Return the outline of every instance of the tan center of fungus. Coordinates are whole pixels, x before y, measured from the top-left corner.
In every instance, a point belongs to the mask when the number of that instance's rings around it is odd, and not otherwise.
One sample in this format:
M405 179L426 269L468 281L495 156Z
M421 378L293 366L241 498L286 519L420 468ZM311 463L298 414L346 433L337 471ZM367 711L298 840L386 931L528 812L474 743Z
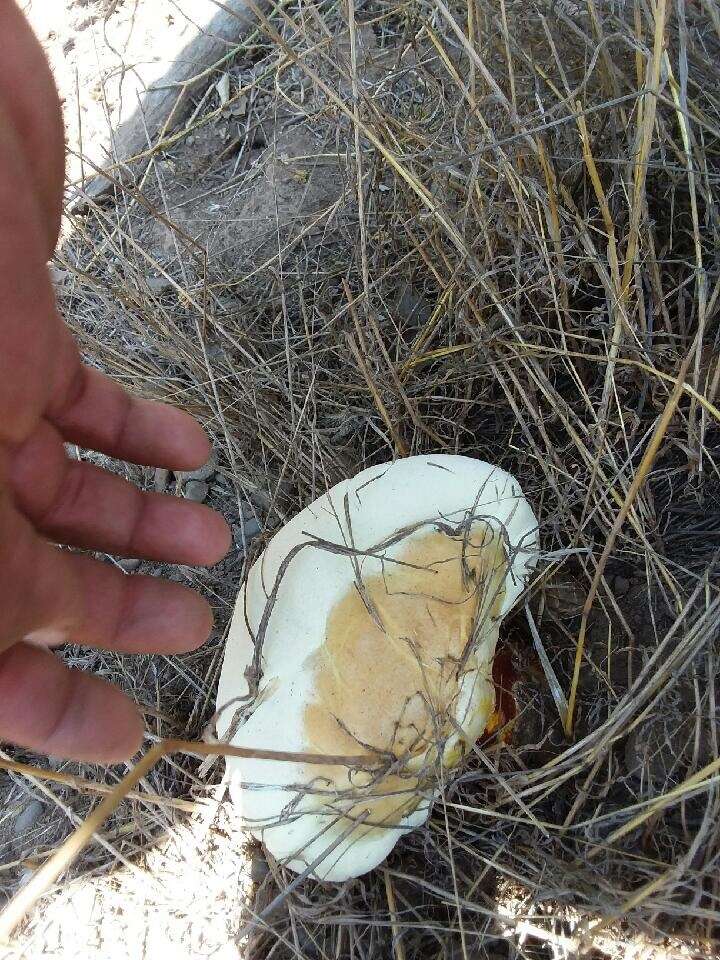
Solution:
M495 704L490 665L497 637L508 560L500 537L486 526L477 524L469 536L451 536L435 530L412 538L384 564L384 572L360 578L336 604L328 617L326 639L313 658L315 700L304 708L306 741L313 751L331 754L350 754L370 750L400 758L417 758L410 766L417 773L425 760L437 757L431 747L458 733L458 725L470 742L482 733ZM395 823L418 803L408 801L408 791L415 791L419 782L416 776L374 778L368 774L354 774L351 784L373 799L373 821ZM463 676L477 687L470 699L471 710L463 713L460 701ZM445 754L445 765L457 764L462 748ZM477 648L483 648L488 662L478 663ZM344 790L350 786L344 772Z

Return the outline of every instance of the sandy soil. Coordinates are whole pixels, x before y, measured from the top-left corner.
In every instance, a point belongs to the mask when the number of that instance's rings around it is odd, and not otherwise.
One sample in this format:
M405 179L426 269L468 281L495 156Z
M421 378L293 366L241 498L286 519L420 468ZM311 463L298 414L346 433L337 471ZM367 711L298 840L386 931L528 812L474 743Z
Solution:
M204 22L218 9L208 0L50 0L23 0L21 5L48 55L63 102L68 145L68 176L71 183L89 172L87 160L101 165L111 150L112 131L135 111L144 89L161 78L196 32L196 24Z

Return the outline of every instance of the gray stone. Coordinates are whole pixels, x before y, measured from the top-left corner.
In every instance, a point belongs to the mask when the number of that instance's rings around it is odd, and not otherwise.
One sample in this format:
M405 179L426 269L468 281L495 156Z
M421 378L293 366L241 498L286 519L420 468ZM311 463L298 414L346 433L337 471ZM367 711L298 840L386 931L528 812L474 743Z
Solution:
M162 468L157 468L154 473L154 477L153 486L155 491L160 492L164 492L167 486L169 477L169 470Z
M51 281L56 286L60 286L66 282L70 276L68 271L53 264L48 267Z
M136 558L128 558L120 561L119 562L120 567L127 573L131 573L138 569L141 563L141 560Z
M209 491L209 487L207 483L199 480L194 479L186 482L184 489L185 497L191 501L202 502L206 499Z
M187 472L179 472L175 474L183 485L184 484L194 480L199 481L205 481L212 477L217 472L217 460L214 451L207 462L202 466L195 470Z
M245 540L249 541L258 536L261 531L261 526L259 522L254 516L245 520L243 525L240 526L241 534L244 533Z
M241 501L240 505L242 517L247 520L254 516L255 510L251 502L249 501Z
M249 489L248 493L252 504L264 511L268 511L273 499L269 493L259 488L255 487ZM250 513L254 513L254 507L250 506Z
M18 815L15 819L13 825L14 831L17 836L22 837L35 825L42 815L44 811L44 805L38 800L31 800Z
M406 287L401 294L397 302L396 311L400 318L411 323L416 326L421 326L427 323L433 311L433 307L429 302L410 287Z
M617 597L621 597L626 595L630 589L631 585L630 580L620 575L617 575L614 580L613 585L614 592Z
M173 285L164 275L159 277L150 277L146 278L147 286L151 293L158 295L171 290Z
M250 873L252 882L257 885L260 885L266 877L269 871L269 867L265 857L258 853L252 856Z
M35 871L28 868L24 868L21 873L18 880L18 888L22 888L24 886L33 878Z

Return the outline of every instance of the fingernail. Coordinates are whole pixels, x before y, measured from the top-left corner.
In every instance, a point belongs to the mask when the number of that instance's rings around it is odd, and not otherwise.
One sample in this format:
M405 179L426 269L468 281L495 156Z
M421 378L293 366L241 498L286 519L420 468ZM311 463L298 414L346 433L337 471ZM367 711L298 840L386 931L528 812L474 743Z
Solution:
M67 642L68 636L66 632L58 628L43 628L27 634L24 638L25 642L44 647L51 647L61 645Z

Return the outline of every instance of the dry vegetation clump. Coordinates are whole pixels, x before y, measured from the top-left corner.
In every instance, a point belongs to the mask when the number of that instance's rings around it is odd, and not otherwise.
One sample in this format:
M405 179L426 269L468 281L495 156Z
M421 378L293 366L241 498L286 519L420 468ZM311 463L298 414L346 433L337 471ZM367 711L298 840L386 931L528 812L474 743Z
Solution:
M224 95L205 94L185 127L153 146L149 161L114 169L115 195L69 209L70 232L58 260L59 298L89 357L137 391L183 405L200 417L216 440L220 466L210 498L235 524L236 548L225 566L209 574L180 571L216 598L220 631L208 649L170 664L162 658L90 657L152 707L153 734L199 737L211 714L224 626L241 574L263 537L343 476L397 455L447 451L487 459L515 474L540 517L544 563L530 593L503 631L519 711L511 730L495 734L467 760L426 827L399 842L386 868L339 887L301 882L272 862L246 920L272 904L250 933L252 957L567 957L587 942L603 956L664 947L673 955L711 955L720 941L720 765L718 713L720 490L718 185L720 174L720 17L714 0L600 3L419 0L338 4L280 2L239 47ZM154 841L165 826L135 802L116 812L112 841L127 860ZM143 788L173 799L204 789L194 759L179 755L155 766ZM265 532L251 547L244 529L254 519Z

